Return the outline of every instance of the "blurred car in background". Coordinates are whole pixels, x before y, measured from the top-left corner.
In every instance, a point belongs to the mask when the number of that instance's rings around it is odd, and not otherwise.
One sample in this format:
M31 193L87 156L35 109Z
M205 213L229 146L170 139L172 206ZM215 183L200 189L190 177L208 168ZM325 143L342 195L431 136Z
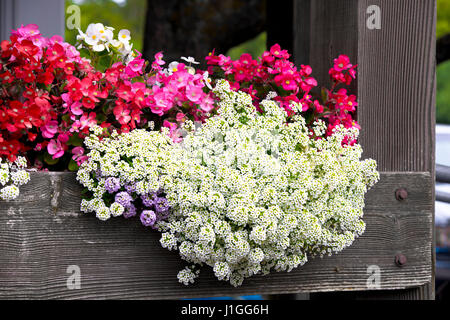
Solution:
M436 298L440 300L446 300L450 299L450 125L438 125L436 127L436 193L435 214L436 236Z

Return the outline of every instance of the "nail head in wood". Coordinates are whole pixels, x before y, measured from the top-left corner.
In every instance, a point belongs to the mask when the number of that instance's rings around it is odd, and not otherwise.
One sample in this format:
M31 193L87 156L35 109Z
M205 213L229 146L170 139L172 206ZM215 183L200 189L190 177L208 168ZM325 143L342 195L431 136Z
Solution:
M405 255L401 254L397 254L395 257L395 262L397 266L402 267L407 263L407 259Z
M408 197L408 193L406 189L404 188L400 188L395 191L395 196L398 201L402 201L406 199Z

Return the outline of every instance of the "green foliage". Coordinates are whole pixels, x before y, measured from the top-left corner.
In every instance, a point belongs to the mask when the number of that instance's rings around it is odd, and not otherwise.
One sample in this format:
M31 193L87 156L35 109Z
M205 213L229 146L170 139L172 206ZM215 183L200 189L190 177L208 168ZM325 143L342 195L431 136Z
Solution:
M77 4L81 10L81 30L86 31L88 25L91 23L99 22L115 28L115 35L121 29L130 29L133 46L134 49L141 51L143 47L143 37L145 24L147 0L127 0L120 4L117 3L111 0L86 0L80 1L66 0L66 8L73 4ZM66 41L73 44L76 42L77 30L66 30L65 35Z
M254 38L235 47L230 49L226 54L234 60L239 59L240 55L244 53L250 53L254 59L262 55L262 54L266 49L266 31Z
M436 119L437 123L443 123L450 124L450 61L440 64L437 69L437 83L436 112Z
M450 60L445 63L440 64L437 68L437 86L436 109L436 122L441 123L450 124ZM450 1L446 0L437 0L437 36L438 38L450 33Z
M446 34L450 33L450 1L448 0L438 0L437 3L437 36L438 38Z

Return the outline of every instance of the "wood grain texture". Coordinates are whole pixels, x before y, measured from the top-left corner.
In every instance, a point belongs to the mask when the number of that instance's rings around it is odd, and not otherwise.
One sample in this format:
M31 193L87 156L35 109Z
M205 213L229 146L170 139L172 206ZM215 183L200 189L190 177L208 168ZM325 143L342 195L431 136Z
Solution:
M429 173L383 173L379 183L367 195L365 218L368 230L349 248L335 256L313 259L304 266L289 273L284 272L247 279L241 288L233 288L228 283L216 281L210 268L205 267L195 285L185 287L177 282L176 273L185 266L176 252L170 252L160 247L158 233L144 228L137 219L114 218L106 222L98 221L93 214L79 213L80 189L72 173L33 173L31 182L22 188L20 197L14 201L0 203L0 298L47 299L102 299L106 298L125 299L160 299L251 294L273 294L340 290L345 291L366 290L367 270L368 265L378 265L381 269L381 289L401 289L423 285L431 280L431 230L429 226L432 220L431 201L431 177ZM70 274L66 272L69 265L78 265L81 270L81 289L68 290L65 284ZM400 187L408 189L408 198L400 202L395 199L395 190ZM397 267L394 260L397 253L403 253L409 260L404 267Z
M359 0L358 73L358 96L360 107L358 113L358 119L362 127L360 139L367 157L376 157L381 171L432 171L434 164L435 89L435 18L436 2L432 0L399 0L395 1L377 0ZM381 30L370 30L366 28L367 9L368 5L377 5L381 8L382 20Z

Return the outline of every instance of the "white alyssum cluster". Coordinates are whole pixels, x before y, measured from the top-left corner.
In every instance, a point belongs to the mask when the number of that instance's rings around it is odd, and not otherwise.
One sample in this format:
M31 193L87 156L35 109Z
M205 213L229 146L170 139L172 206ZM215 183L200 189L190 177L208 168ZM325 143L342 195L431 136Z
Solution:
M181 258L191 264L177 275L182 284L191 284L198 275L198 266L207 265L212 267L217 278L238 287L246 277L258 274L266 274L272 271L289 271L306 263L308 257L334 254L349 246L366 229L363 220L364 194L379 178L375 160L360 161L362 150L360 145L343 145L344 138L357 139L357 129L337 128L332 136L324 137L326 126L321 120L314 124L312 136L302 117L298 115L288 124L285 112L272 99L263 100L264 116L257 113L248 94L232 91L226 81L219 81L214 90L220 100L218 115L208 119L201 127L194 129L193 123L187 122L184 128L187 132L182 144L173 143L166 132L152 132L137 130L119 135L115 133L109 138L100 139L101 129L93 127L94 133L84 141L89 151L89 160L81 165L77 175L78 181L89 190L92 197L81 202L82 211L95 213L103 220L123 214L123 207L107 204L108 195L105 188L105 177L118 177L121 186L133 184L137 193L141 195L162 189L171 207L171 213L167 219L158 222L157 227L162 234L160 244L170 250L178 250Z
M30 178L30 173L25 170L27 163L25 157L19 157L13 162L8 160L4 161L0 158L0 199L7 201L15 199L19 196L19 187L29 182Z
M218 279L228 281L235 286L241 285L245 278L257 274L267 274L273 269L277 271L289 271L306 263L308 256L321 256L339 252L350 245L366 228L362 219L365 193L379 178L375 160L360 161L362 150L359 144L351 146L341 144L345 137L356 139L358 134L357 129L349 130L339 127L331 137L324 137L325 124L319 120L315 125L314 132L317 137L311 137L302 117L296 116L295 121L287 124L285 112L273 100L265 100L262 104L266 115L258 115L252 103L250 96L242 92L231 91L226 81L219 81L214 91L220 99L218 115L207 120L201 128L188 134L180 146L184 153L176 169L169 172L161 179L161 185L173 210L168 220L159 224L162 234L161 245L169 249L178 249L182 259L193 264L190 268L182 270L177 278L184 284L192 283L197 274L193 271L195 265L210 265Z

